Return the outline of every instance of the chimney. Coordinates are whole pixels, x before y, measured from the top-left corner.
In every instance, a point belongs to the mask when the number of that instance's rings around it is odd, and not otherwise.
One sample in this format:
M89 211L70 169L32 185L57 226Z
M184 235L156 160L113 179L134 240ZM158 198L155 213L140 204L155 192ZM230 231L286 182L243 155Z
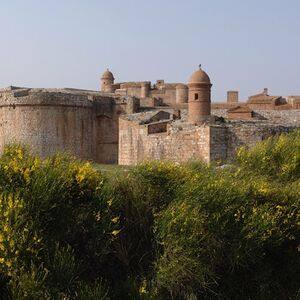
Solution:
M227 91L227 103L238 103L238 91Z

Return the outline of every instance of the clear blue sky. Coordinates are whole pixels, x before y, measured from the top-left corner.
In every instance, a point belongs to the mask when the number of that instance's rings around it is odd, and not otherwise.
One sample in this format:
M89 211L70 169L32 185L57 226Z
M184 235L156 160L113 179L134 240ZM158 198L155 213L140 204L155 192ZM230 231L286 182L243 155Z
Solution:
M300 94L300 0L294 0L175 0L20 0L0 0L0 39L0 87L11 85L35 87L71 87L89 89L98 89L100 74L108 67L112 70L117 81L131 81L164 79L168 82L186 82L200 62L211 78L213 85L213 101L225 100L227 90L236 89L240 91L240 98L244 99L250 94L254 94L268 86L271 95L283 95Z

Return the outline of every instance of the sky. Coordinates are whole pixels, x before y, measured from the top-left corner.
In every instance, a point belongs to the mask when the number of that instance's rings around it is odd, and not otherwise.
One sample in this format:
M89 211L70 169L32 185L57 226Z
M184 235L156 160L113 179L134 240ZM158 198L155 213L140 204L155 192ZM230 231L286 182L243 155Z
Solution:
M57 88L68 87L98 90L101 74L108 68L113 72L116 82L131 81L153 81L163 79L167 82L187 82L190 76L200 63L212 80L212 101L225 101L227 90L238 90L241 101L268 86L270 95L300 95L300 0L294 0L137 0L0 0L0 88L11 85L31 87L50 87Z

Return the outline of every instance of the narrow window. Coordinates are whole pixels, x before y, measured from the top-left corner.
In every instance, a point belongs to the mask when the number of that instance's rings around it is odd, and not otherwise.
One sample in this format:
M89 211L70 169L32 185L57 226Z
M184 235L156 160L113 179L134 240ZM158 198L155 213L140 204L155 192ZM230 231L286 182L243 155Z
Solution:
M196 100L200 99L198 97L198 93L195 93L195 100Z

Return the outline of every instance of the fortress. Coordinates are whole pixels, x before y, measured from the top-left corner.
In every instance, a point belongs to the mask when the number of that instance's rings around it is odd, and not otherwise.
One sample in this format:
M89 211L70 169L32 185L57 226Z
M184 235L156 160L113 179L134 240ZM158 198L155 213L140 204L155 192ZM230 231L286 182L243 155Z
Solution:
M149 81L116 83L113 74L108 70L102 75L100 91L91 91L66 88L62 89L44 89L12 87L0 89L0 152L6 144L14 142L28 144L37 155L45 156L61 151L66 151L84 159L92 160L98 163L111 164L134 165L146 159L161 159L182 162L191 160L216 161L227 161L233 159L237 148L242 145L250 147L272 135L290 131L300 127L300 96L271 96L265 88L262 93L249 97L247 101L239 102L237 91L227 91L227 102L211 103L211 92L212 84L208 75L200 67L191 76L187 84L179 83L166 83L162 79L152 85Z

